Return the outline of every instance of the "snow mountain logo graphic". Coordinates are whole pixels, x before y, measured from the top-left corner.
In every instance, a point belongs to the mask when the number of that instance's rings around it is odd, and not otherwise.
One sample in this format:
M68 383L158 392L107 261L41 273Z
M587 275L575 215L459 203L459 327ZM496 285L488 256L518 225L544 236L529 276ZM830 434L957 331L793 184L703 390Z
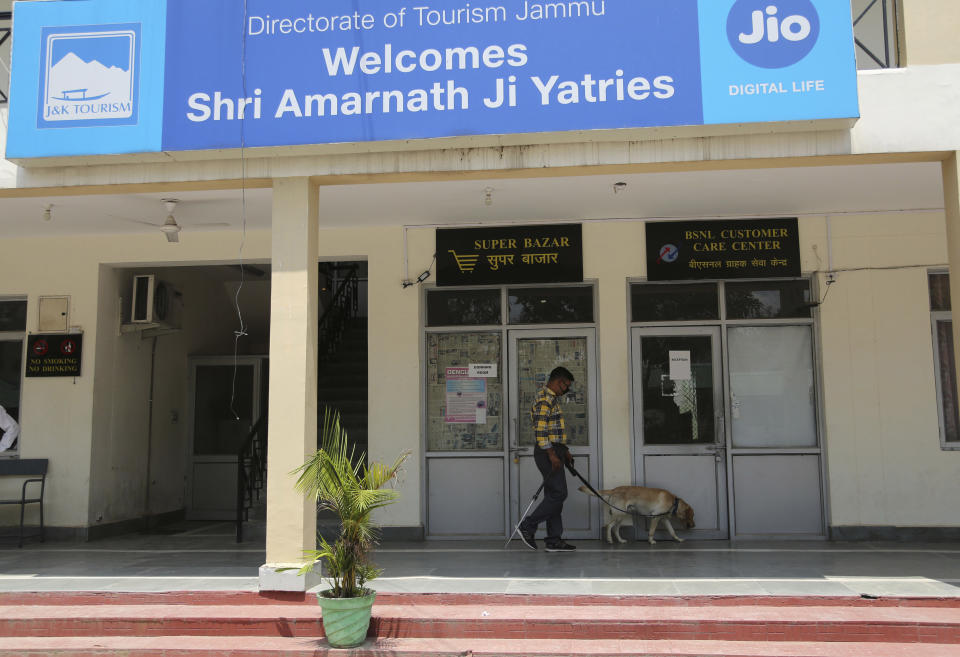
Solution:
M140 46L140 23L91 26L45 27L42 32L40 97L38 107L38 128L44 128L94 125L105 126L138 124Z

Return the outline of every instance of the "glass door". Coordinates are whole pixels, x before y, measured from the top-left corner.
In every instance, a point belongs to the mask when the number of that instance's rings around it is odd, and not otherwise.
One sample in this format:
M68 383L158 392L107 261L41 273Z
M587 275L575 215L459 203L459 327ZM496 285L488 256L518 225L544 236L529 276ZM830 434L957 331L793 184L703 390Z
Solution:
M726 539L729 535L724 421L720 335L719 327L633 328L632 333L633 382L636 468L636 480L643 486L666 489L683 499L693 507L697 527L689 532L693 537L705 539Z
M569 448L574 457L576 470L597 488L599 481L597 386L597 366L595 328L583 329L537 329L509 330L510 418L509 461L510 471L510 528L516 525L543 479L532 460L535 441L530 411L537 392L546 384L550 371L561 365L573 373L574 381L562 404ZM565 539L595 539L599 532L599 517L591 497L576 490L582 483L567 472L568 495L563 512Z
M260 414L260 386L261 358L241 357L235 361L233 357L212 357L192 359L190 366L191 406L190 410L191 474L187 513L189 518L200 520L223 520L236 518L238 452Z
M812 327L807 325L729 327L727 335L732 453L732 485L736 493L733 516L736 537L802 536L819 537L825 535L821 475L821 456L818 442Z
M425 343L425 427L426 443L425 476L427 499L427 537L439 539L500 538L507 532L507 482L503 421L503 400L502 331L467 331L463 332L427 333Z

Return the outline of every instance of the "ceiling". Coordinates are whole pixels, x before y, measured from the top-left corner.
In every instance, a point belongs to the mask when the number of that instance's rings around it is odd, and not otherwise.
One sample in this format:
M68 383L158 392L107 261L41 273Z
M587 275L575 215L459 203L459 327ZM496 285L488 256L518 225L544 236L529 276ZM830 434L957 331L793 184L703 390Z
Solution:
M399 225L451 225L545 221L578 221L613 218L685 218L783 216L900 210L937 210L943 207L940 165L936 162L845 166L631 174L548 178L321 186L319 193L321 227ZM245 218L248 231L270 227L271 189L252 189L28 198L0 198L0 237L93 234L148 234L159 229L143 222L161 224L168 213L163 198L179 198L175 213L185 241L192 232L239 229ZM627 184L619 192L613 187L619 181ZM226 226L201 225L225 221ZM491 203L484 203L488 187ZM50 206L49 220L45 220L45 209Z

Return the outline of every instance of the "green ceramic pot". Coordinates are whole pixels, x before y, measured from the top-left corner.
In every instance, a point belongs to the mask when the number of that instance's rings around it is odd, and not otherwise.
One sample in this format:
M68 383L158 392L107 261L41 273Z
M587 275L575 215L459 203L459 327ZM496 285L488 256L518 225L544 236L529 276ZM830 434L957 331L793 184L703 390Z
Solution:
M360 645L366 638L371 618L372 607L377 593L373 591L366 589L367 594L362 597L350 598L331 598L325 597L323 592L317 594L317 599L322 611L323 629L330 645L336 648L350 648Z

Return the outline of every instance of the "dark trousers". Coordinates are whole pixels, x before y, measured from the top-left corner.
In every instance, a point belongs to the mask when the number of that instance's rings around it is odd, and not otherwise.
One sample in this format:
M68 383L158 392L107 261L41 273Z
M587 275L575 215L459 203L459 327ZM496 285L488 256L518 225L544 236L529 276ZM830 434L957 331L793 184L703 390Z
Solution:
M546 523L546 531L545 544L551 545L560 541L562 537L563 527L561 514L564 502L567 496L566 474L564 466L554 471L546 450L534 447L534 461L544 480L544 496L541 502L537 507L524 521L520 529L529 532L535 532L542 521ZM565 461L566 446L555 446L555 451L561 462Z

